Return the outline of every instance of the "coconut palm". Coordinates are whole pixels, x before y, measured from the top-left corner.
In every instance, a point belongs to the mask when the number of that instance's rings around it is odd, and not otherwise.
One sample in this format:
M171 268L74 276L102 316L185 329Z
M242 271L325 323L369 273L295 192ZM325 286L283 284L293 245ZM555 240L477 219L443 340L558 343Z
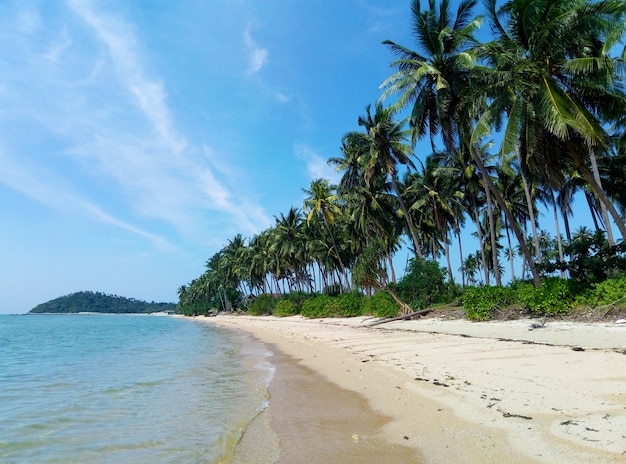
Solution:
M577 169L603 205L608 209L623 236L626 237L626 226L600 184L595 164L595 149L606 150L609 142L605 124L624 114L626 97L621 88L620 64L608 54L624 34L626 14L626 2L609 0L511 0L498 7L495 0L487 0L486 5L495 39L480 48L480 56L488 66L474 68L474 89L490 100L477 127L477 133L484 135L488 128L503 127L502 153L519 152L523 170L534 174L545 170L556 183L563 181L564 173ZM481 100L476 93L473 100Z
M475 43L473 35L480 25L480 18L472 18L472 11L476 4L476 0L464 0L460 2L454 18L450 13L450 0L441 0L438 7L435 0L428 0L428 9L422 10L420 0L413 0L411 4L412 31L418 47L418 52L389 40L383 41L397 58L390 64L396 71L380 85L384 90L381 100L397 94L398 99L392 107L397 111L411 106L409 121L413 142L428 135L435 152L435 136L441 134L445 148L452 151L457 148L459 130L456 116L460 102L462 89L466 86L469 68L473 62L471 48Z
M307 222L310 223L314 220L321 222L329 236L333 251L336 259L339 264L345 285L349 290L350 286L346 267L342 259L342 256L337 245L336 235L333 231L332 226L336 219L341 216L342 212L339 202L340 200L336 192L336 186L332 185L325 179L320 178L312 181L309 189L302 189L307 196L304 201L304 209L307 216Z
M422 257L422 252L415 227L402 197L398 176L398 166L402 165L411 168L415 168L410 158L412 151L408 141L408 133L404 128L404 121L395 121L394 112L391 108L384 108L379 101L372 116L370 104L366 108L366 114L358 118L358 124L365 129L369 149L365 155L362 165L365 182L370 183L372 179L382 175L386 176L389 180L397 199L409 232L417 256Z

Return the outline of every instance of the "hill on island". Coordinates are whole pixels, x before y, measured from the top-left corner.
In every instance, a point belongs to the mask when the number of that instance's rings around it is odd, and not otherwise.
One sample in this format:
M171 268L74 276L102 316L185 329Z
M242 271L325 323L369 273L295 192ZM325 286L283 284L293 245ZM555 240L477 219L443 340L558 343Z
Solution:
M134 313L145 314L159 312L175 312L177 305L174 303L164 303L148 302L120 296L116 295L108 295L100 292L82 291L60 297L41 304L30 310L28 314L55 313L75 313L86 312L120 314L125 314Z

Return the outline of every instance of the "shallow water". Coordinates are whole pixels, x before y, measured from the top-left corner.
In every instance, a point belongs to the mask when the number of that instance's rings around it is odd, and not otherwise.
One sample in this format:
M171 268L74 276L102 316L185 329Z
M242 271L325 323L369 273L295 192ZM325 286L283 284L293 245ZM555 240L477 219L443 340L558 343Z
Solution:
M266 348L243 335L181 318L149 316L78 315L48 315L4 316L0 317L0 463L120 463L228 463L243 431L266 405L268 384L273 372ZM275 447L274 443L265 443L264 447Z

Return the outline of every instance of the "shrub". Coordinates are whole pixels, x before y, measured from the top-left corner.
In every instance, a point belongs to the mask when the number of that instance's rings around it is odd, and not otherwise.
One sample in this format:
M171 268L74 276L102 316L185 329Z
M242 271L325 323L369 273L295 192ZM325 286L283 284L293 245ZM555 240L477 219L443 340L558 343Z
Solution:
M445 269L440 266L436 261L427 260L417 257L411 259L407 266L405 275L399 282L397 287L399 297L404 301L408 303L411 307L421 309L435 303L440 303L444 301L448 292L445 282Z
M271 315L277 303L277 299L271 295L267 294L261 294L254 299L249 306L248 313L253 316Z
M292 316L298 314L299 309L291 300L282 298L278 301L274 309L273 314L278 317L283 317Z
M626 298L626 276L618 278L610 279L594 285L594 287L589 298L589 302L590 306L601 306L613 304L619 302L621 306L626 306L626 301L623 300Z
M463 305L467 319L474 321L482 321L491 319L492 313L498 310L504 309L516 302L516 293L514 289L508 287L494 286L488 286L484 287L467 287L463 296Z
M537 288L530 284L520 284L517 288L517 300L535 314L553 316L566 314L570 312L574 303L574 298L569 281L555 277L545 278L540 287Z
M302 306L303 302L316 296L313 294L300 291L296 292L291 292L283 295L281 299L285 299L291 302L295 306L297 313L300 313Z
M329 311L328 304L332 297L325 295L319 295L313 298L305 300L302 305L301 311L301 315L308 318L319 318L326 317L330 316Z
M362 312L366 314L371 314L377 317L382 318L397 317L400 311L400 307L389 294L380 290L375 292L372 296L365 298L363 305Z
M328 303L330 315L341 317L353 317L360 316L363 311L363 298L361 294L356 292L347 293L331 299Z

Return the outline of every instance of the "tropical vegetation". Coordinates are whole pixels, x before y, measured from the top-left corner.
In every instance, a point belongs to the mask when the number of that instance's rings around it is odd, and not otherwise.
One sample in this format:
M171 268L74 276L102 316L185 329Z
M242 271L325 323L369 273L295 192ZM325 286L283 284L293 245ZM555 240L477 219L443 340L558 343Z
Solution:
M387 39L383 44L392 55L390 76L382 82L380 99L355 118L358 127L342 136L340 152L327 160L342 175L336 185L325 179L317 179L304 189L305 203L275 217L275 225L253 237L236 236L206 262L206 272L179 290L179 306L186 315L239 309L257 314L300 314L317 317L366 313L391 316L439 303L462 300L469 318L483 320L516 303L521 310L544 315L566 314L575 304L607 302L598 289L605 285L616 302L622 298L625 263L626 159L626 95L624 88L626 50L621 42L626 26L626 2L619 0L483 0L480 14L478 0L461 0L453 6L450 0L411 1L411 21L415 43L410 47ZM574 198L584 198L594 224L571 231ZM404 277L397 279L393 258L404 246L411 251ZM478 241L478 249L466 254L462 244L469 233ZM457 271L451 264L451 247L457 247L463 265ZM430 153L416 153L417 140L430 140ZM508 272L511 282L505 287L502 276ZM548 211L549 224L539 214Z
M148 302L141 300L114 295L105 294L101 292L85 291L82 291L62 296L38 305L29 311L29 314L39 314L78 313L87 312L116 314L165 312L172 313L176 312L178 306L174 303L166 303Z

